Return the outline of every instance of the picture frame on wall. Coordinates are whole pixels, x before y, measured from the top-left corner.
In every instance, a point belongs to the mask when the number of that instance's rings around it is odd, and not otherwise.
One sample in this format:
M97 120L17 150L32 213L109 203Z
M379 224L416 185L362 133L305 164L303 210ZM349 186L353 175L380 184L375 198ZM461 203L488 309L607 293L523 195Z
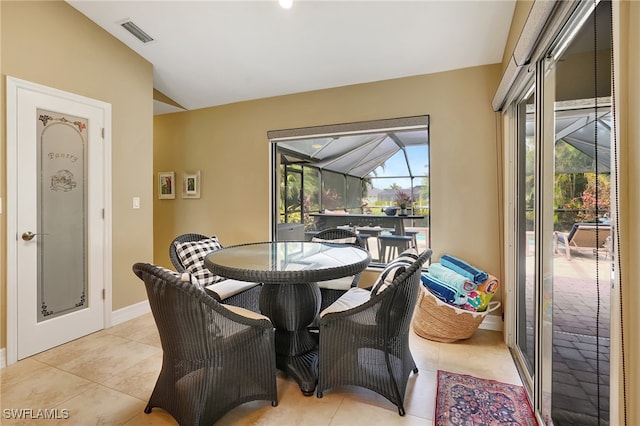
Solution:
M175 199L175 185L176 187L175 178L175 173L171 171L172 172L158 172L158 199Z
M182 198L200 198L200 171L199 170L195 171L183 171L182 194Z

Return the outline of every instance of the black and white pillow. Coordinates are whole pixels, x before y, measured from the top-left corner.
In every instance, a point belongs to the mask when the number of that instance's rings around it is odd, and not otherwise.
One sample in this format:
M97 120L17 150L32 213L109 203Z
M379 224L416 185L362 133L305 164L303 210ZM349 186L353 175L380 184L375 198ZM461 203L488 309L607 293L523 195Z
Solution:
M413 263L417 260L419 256L417 250L414 248L409 248L403 252L386 266L380 274L371 291L371 295L373 296L383 291L391 285L395 278L399 276Z
M221 249L222 247L217 238L214 235L213 237L191 242L175 243L176 248L176 252L180 260L186 271L190 273L202 286L208 286L224 279L212 273L204 264L204 258L209 253Z
M202 288L202 287L196 277L191 274L187 272L180 273L176 271L160 266L157 266L157 268L164 272L172 275L178 278L183 282L189 282L193 285L197 286L198 288Z

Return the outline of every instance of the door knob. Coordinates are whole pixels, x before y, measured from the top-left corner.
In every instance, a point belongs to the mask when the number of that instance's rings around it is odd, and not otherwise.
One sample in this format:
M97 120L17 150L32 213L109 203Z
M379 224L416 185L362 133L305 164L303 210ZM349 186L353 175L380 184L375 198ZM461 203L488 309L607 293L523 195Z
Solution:
M34 233L30 231L26 231L28 232L24 232L21 236L24 241L29 241L33 239L36 235L45 235L47 234L39 233Z

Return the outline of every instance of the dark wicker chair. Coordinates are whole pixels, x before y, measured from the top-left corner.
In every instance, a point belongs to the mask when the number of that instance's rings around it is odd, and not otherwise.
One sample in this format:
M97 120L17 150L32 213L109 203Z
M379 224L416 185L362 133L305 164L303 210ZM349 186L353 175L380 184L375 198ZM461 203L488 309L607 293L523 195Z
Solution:
M318 282L321 294L321 303L320 312L334 302L347 291L350 287L356 287L360 278L360 273L354 276L330 281ZM364 241L356 233L346 229L334 228L330 228L318 232L312 237L312 241L321 241L344 242L344 240L349 240L354 242L345 242L351 244L365 249Z
M410 372L417 373L417 368L409 348L409 334L412 315L415 307L421 282L420 276L423 264L430 258L432 251L427 249L383 290L374 295L367 290L358 288L350 290L349 293L361 293L361 303L346 310L323 313L320 320L319 363L319 376L317 390L317 395L320 399L326 390L337 386L354 385L369 389L383 396L396 405L401 416L405 415L404 398Z
M134 273L144 282L152 312L159 332L163 353L162 368L153 392L144 411L149 414L154 407L159 407L170 413L180 425L211 425L233 408L245 402L256 400L270 400L273 406L277 406L276 369L273 325L267 317L233 306L227 308L205 293L198 285L182 281L179 274L147 263L136 263L133 267Z
M262 284L258 284L241 292L224 298L219 294L215 292L215 283L214 286L205 287L205 291L221 303L231 305L242 307L258 313L260 312L259 305L259 296L262 288ZM177 236L171 243L169 249L169 257L177 272L185 272L185 267L182 263L176 248L176 243L195 242L210 238L201 234L188 233Z

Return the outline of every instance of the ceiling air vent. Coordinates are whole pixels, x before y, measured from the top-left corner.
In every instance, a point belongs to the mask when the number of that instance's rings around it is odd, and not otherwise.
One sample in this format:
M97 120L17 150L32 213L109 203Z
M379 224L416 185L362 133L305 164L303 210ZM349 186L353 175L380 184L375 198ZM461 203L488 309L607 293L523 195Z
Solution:
M146 33L144 31L131 21L126 21L120 24L120 25L128 31L134 36L142 42L147 43L153 41L154 39Z

